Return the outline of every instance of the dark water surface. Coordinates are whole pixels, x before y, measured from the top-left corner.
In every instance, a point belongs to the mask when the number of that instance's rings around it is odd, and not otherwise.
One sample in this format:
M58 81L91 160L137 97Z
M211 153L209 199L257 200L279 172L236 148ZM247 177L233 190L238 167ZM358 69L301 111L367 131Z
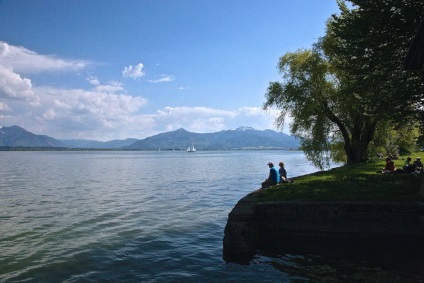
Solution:
M289 177L306 174L316 171L300 152L276 151L238 151L198 152L194 153L166 151L154 152L0 152L0 282L213 282L217 281L236 282L365 282L417 282L424 278L407 270L354 259L341 260L306 254L296 255L286 254L258 255L248 266L224 262L222 258L222 238L228 214L240 198L257 188L268 174L267 161L277 163L282 160L286 163Z

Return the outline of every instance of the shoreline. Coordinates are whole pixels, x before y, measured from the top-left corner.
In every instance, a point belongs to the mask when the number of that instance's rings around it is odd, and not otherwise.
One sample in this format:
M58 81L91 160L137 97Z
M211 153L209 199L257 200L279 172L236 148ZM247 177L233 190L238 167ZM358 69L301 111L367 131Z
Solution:
M80 148L58 147L14 147L0 146L0 151L122 151L135 152L139 151L152 152L160 151L169 152L186 152L186 149L132 149L110 148ZM196 148L196 151L204 152L215 151L279 151L300 152L304 152L300 149L284 148L242 148L220 149L200 149Z

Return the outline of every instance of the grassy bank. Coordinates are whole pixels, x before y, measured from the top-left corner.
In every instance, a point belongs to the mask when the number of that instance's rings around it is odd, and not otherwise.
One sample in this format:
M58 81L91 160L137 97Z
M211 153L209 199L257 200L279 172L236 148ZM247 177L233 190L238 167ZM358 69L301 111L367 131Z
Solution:
M378 200L409 201L424 200L419 194L423 174L386 174L376 173L384 167L385 161L376 162L356 165L347 167L345 166L327 171L322 171L309 175L297 177L294 183L285 184L265 189L259 198L263 201L278 201L301 200ZM401 168L405 160L395 160L395 164L397 168Z

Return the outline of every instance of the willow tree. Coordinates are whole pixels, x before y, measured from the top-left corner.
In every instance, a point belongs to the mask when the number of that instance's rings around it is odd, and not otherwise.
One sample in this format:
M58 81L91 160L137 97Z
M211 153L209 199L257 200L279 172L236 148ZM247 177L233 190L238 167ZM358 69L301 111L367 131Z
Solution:
M322 168L329 164L332 157L340 156L338 150L342 148L346 158L346 163L349 165L365 161L367 157L367 148L373 137L377 122L372 116L364 115L364 105L354 96L341 91L343 82L337 75L336 71L329 63L318 47L310 50L301 50L287 53L279 59L278 68L282 76L282 82L271 82L266 93L266 101L264 105L264 110L275 106L281 111L276 123L281 127L287 114L292 115L291 132L300 138L302 148L308 158L317 166Z
M266 95L265 109L274 106L282 110L276 124L282 125L286 114L291 114L294 120L290 130L301 139L301 143L308 158L321 168L328 163L331 157L341 159L340 150L343 150L347 165L368 161L368 149L376 131L382 122L394 125L415 124L422 113L424 97L422 71L413 72L405 71L402 64L419 23L424 13L424 0L371 0L367 1L355 0L348 1L354 6L347 6L344 1L338 0L340 13L331 17L328 22L325 36L317 43L313 49L287 53L280 58L278 68L282 75L282 82L271 82Z

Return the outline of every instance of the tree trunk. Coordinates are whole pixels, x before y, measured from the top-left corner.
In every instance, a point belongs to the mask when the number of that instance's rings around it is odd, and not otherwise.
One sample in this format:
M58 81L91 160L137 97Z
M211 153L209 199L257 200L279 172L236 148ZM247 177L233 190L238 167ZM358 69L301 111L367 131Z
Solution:
M365 121L361 128L355 127L349 143L345 143L345 147L347 158L347 165L351 165L368 161L367 151L368 153L368 147L374 136L376 126L376 122Z
M367 146L359 145L354 142L353 142L349 149L346 151L347 159L347 165L351 165L365 162L367 159L366 153L367 151Z

